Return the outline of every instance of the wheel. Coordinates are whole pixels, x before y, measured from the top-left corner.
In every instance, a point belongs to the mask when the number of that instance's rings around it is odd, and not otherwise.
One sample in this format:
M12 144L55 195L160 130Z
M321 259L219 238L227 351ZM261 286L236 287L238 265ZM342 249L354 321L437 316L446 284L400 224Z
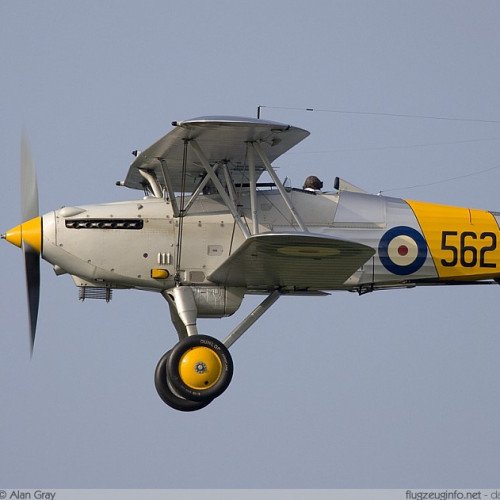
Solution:
M194 401L183 398L175 394L171 389L167 380L166 365L170 356L172 351L170 350L162 356L157 365L155 372L155 387L161 399L169 406L177 410L186 412L191 411L195 411L203 408L209 404L212 400L200 401Z
M223 343L212 337L204 335L193 335L178 342L172 350L167 362L167 375L172 388L181 396L193 401L203 402L208 400L210 401L222 394L230 383L233 373L233 363L230 353Z

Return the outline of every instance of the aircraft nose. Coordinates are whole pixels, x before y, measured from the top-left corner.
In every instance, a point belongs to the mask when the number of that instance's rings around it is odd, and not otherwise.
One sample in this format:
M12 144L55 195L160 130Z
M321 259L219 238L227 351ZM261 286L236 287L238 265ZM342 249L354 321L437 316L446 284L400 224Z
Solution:
M4 234L2 234L2 239L5 239L12 244L20 248L22 247L23 242L29 245L35 251L40 254L42 247L42 217L38 216L19 225L9 230Z

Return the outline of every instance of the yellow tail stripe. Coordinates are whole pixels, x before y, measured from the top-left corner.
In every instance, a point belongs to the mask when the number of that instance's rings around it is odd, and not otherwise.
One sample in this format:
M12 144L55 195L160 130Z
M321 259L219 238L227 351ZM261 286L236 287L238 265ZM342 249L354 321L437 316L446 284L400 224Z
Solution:
M483 210L463 208L415 201L405 200L412 209L416 216L428 245L439 277L443 279L455 279L459 280L478 279L489 277L495 277L500 275L500 253L498 246L500 239L500 231L497 222L491 213Z

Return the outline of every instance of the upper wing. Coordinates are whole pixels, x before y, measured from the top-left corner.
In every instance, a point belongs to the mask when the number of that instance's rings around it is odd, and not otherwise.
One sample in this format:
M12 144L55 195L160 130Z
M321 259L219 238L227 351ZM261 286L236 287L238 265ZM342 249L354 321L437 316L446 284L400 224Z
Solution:
M248 238L226 261L207 277L211 281L228 286L245 287L258 290L282 287L297 289L326 290L341 285L375 253L374 249L368 246L335 238L307 233L295 233L287 234L265 233Z
M158 159L162 159L163 164L171 180L173 191L180 192L182 188L181 178L184 154L184 144L186 140L196 139L211 164L222 162L227 163L235 183L247 181L247 142L259 142L270 163L308 136L309 131L280 123L251 118L229 117L204 117L180 122L173 122L176 128L142 152L130 166L124 185L131 188L143 189L144 180L138 169L153 170L159 183L164 185L164 176ZM186 163L187 180L186 191L192 191L205 171L194 152L188 152ZM255 162L257 176L265 169L260 158L256 154Z

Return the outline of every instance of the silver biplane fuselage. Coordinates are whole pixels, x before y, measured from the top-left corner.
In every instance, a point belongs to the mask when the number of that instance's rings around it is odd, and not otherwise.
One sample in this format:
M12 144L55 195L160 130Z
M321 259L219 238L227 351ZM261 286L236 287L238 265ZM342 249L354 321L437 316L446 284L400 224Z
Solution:
M376 248L387 228L403 224L419 231L418 222L408 204L400 199L348 191L321 193L289 188L287 194L297 213L309 231L311 243L299 244L292 237L297 233L303 234L291 218L280 194L276 189L267 187L257 191L257 205L259 213L258 235L263 239L268 235L280 235L282 242L278 243L274 252L284 260L293 257L293 269L276 270L264 261L275 259L274 255L248 254L244 267L221 280L212 278L213 273L248 240L237 227L230 212L217 194L200 195L184 218L179 283L195 289L199 317L224 317L237 311L244 293L268 293L277 288L282 293L314 293L324 290L348 290L362 292L403 283L401 277L387 270L375 253L357 268L345 270L342 277L324 271L334 257L343 251L315 245L315 237L336 238ZM57 274L69 273L81 290L84 299L89 288L135 288L160 292L177 286L175 264L178 254L179 217L175 217L169 200L148 196L141 200L64 208L43 215L43 258L55 266ZM430 253L424 263L406 282L410 286L415 280L438 278ZM250 228L252 220L248 189L238 199L238 209L242 220ZM278 274L288 271L296 277L289 280L278 277L269 285L255 277L274 271Z
M146 197L135 201L65 207L38 217L36 181L27 166L23 203L26 222L6 233L5 239L25 249L33 342L38 304L38 253L54 266L56 274L70 274L80 290L80 298L111 298L111 290L132 288L160 292L166 300L180 341L160 359L154 376L159 397L172 407L184 411L200 410L228 387L234 369L228 349L282 294L325 295L327 290L349 290L361 294L379 289L455 283L494 283L500 276L500 253L496 248L500 234L498 213L442 206L368 194L339 179L334 192L320 192L284 187L270 163L309 135L305 130L283 124L248 118L208 117L173 123L175 129L142 152L138 153L121 185L145 191ZM197 318L219 318L235 313L247 293L266 295L262 303L222 341L197 333ZM271 177L271 183L257 182L264 171Z

